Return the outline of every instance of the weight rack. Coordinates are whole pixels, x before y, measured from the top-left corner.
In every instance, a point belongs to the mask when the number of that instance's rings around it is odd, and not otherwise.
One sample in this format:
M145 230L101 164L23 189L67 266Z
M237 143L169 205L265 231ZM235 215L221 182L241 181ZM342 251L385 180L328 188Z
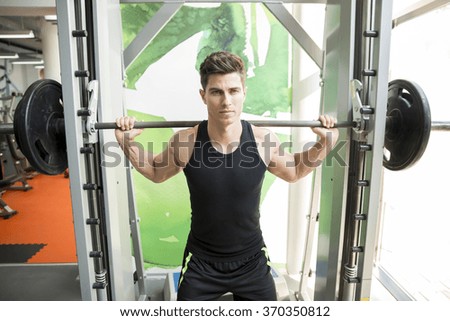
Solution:
M114 36L122 33L120 21L120 0L103 1L57 0L58 27L65 112L65 125L71 181L71 190L82 296L82 300L136 300L133 273L137 272L139 282L142 282L143 272L139 241L130 170L126 163L115 168L97 167L103 159L98 147L115 139L112 132L104 131L98 133L98 142L89 142L83 127L83 120L77 112L87 108L86 81L94 76L99 83L98 98L98 122L107 121L124 112L122 104L122 89L123 77L121 66L130 64L134 58L180 7L180 2L167 0L147 26L150 33L139 35L125 51L122 59L122 45L120 37ZM364 4L373 8L373 22L369 31L377 30L378 34L373 40L372 54L364 74L365 80L370 79L365 102L376 111L370 117L369 130L358 138L353 137L352 141L361 141L371 146L371 150L364 155L362 175L370 184L362 189L360 209L368 218L361 230L360 244L364 251L359 253L358 272L359 281L355 295L351 294L348 298L357 300L370 298L371 266L375 250L368 245L373 245L377 226L383 155L382 151L386 111L391 9L387 1L365 0ZM356 1L296 1L292 0L285 3L326 3L327 7L323 50L318 47L284 7L282 2L250 1L263 3L280 21L319 67L323 81L322 94L322 104L325 113L337 113L338 120L347 120L351 107L351 99L348 88L358 63L355 48L359 45L356 40L357 16ZM339 293L342 272L340 264L344 245L343 233L347 208L346 199L349 186L349 172L356 169L338 166L324 166L322 170L322 198L320 207L319 243L314 300L329 300L344 299ZM91 256L96 237L91 231L88 220L96 217L95 212L108 214L101 217L101 237L105 242L101 251L107 254L103 261L107 269L106 294L95 288L98 283L99 266ZM340 157L349 163L352 146L338 151ZM139 257L133 262L129 241L130 229L133 230L134 253ZM86 184L94 184L97 188L94 192L85 190ZM341 137L350 137L351 129L341 130ZM92 145L96 154L92 155L82 152ZM79 61L85 61L90 69L81 68ZM82 52L79 46L87 47L89 42L89 52ZM88 160L92 158L100 161L95 164ZM141 298L143 289L139 284Z

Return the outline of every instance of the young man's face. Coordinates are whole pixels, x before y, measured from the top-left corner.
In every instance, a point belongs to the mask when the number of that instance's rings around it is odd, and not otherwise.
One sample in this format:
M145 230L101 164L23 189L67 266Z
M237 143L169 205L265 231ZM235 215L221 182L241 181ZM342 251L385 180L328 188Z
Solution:
M232 123L240 118L242 111L246 93L240 75L237 73L231 73L227 74L214 74L209 77L207 87L199 91L204 103L207 105L209 119L228 123Z

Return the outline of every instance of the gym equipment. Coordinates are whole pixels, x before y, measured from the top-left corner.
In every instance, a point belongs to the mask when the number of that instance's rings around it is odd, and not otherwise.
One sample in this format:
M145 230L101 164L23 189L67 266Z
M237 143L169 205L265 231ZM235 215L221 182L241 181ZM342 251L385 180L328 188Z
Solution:
M61 86L58 82L51 80L41 80L33 83L26 91L22 99L17 106L14 116L14 132L19 148L29 161L32 167L42 173L50 175L55 175L63 172L67 167L67 159L66 144L64 126L64 116L62 100L62 90Z
M54 175L62 173L67 167L67 159L64 120L64 113L61 84L53 80L37 80L26 91L16 109L13 125L0 125L0 134L9 134L14 133L19 147L35 170L43 174ZM425 95L421 88L415 83L404 80L394 80L389 85L389 96L387 112L385 145L389 155L385 155L384 166L389 169L394 170L405 169L419 160L427 146L428 139L432 126L429 105ZM253 125L269 127L321 127L320 121L250 121ZM200 121L164 121L160 122L135 122L135 128L175 128L195 126ZM115 122L106 122L104 123L94 123L90 130L117 129ZM362 128L360 123L353 121L339 122L334 127L355 128ZM360 113L369 114L373 112L368 108L361 108ZM90 110L82 110L81 116L90 116ZM437 125L440 130L445 127L441 122Z
M430 110L427 98L424 92L416 83L400 79L389 82L387 113L387 129L385 137L385 149L388 153L385 152L383 164L386 168L396 171L410 167L418 161L424 153L429 139L431 128L431 117Z
M32 175L26 170L29 168L28 161L18 147L15 138L14 134L5 134L0 137L0 158L3 171L3 179L7 179L13 181L13 183L20 181L21 185L13 184L5 189L12 190L20 190L27 191L32 188L28 183L27 179ZM0 109L0 124L5 124L12 123L16 102L17 95L14 95L6 97L0 97L1 104Z

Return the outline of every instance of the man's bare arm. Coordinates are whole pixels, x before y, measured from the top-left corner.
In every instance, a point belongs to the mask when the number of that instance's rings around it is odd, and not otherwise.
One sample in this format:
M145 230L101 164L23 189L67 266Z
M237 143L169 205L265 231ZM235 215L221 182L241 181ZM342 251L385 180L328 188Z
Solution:
M322 162L335 145L339 134L337 129L333 128L335 121L334 119L328 116L321 116L319 118L324 126L323 128L318 127L313 129L314 132L319 135L320 139L312 147L305 151L292 154L287 151L283 150L281 145L276 135L270 132L270 141L273 146L270 155L270 162L268 165L268 170L275 175L289 182L295 182L309 174L316 168L321 165Z
M121 117L116 120L116 123L120 129L115 130L116 138L125 155L137 171L150 180L156 183L164 182L166 180L177 174L182 170L190 156L190 152L192 152L191 145L193 146L193 129L189 129L175 133L170 140L166 149L159 154L155 154L151 151L147 151L142 148L141 144L135 142L135 137L142 133L142 130L133 128L135 120L134 117Z

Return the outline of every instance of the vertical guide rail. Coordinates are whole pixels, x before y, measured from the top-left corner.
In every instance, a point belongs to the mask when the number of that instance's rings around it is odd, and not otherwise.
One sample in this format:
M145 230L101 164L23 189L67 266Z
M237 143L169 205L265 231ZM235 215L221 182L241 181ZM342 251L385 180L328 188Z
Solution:
M114 142L114 132L102 132L92 141L86 138L85 119L79 115L86 116L87 100L86 81L90 74L80 69L79 60L88 61L85 53L80 52L79 44L86 45L86 36L90 37L90 67L94 68L91 75L99 80L98 119L111 119L122 111L122 90L123 74L119 73L122 65L122 50L120 34L120 0L98 1L89 1L89 10L93 10L90 19L93 27L88 30L77 30L77 11L80 16L81 25L85 25L86 1L78 1L56 0L57 15L61 19L58 23L58 34L61 63L61 78L65 80L62 85L64 101L64 118L70 174L70 187L82 300L135 300L134 272L130 244L130 231L128 195L126 169L118 164L111 166L111 160L105 159L105 154L100 152L100 148L107 148L106 142ZM76 10L75 3L80 7Z
M99 173L101 177L101 201L103 206L102 210L105 214L103 227L105 240L105 252L107 252L107 264L109 279L108 287L111 295L111 300L123 301L136 300L136 296L141 297L143 280L142 271L142 258L139 251L135 253L137 266L134 266L132 248L130 244L130 235L134 233L130 228L134 207L134 197L130 188L131 173L115 140L114 131L100 131L95 135L98 140L97 146L101 151L98 155ZM112 119L123 113L123 55L122 37L118 36L122 33L120 5L120 0L110 0L106 1L92 1L92 19L93 59L95 67L95 76L98 81L99 90L97 116L99 122ZM138 276L140 294L137 294L134 276L136 272L142 273ZM111 153L118 154L122 155L118 161L114 157L110 157Z
M380 199L384 141L386 118L389 60L389 51L392 9L392 4L387 1L375 0L362 0L358 2L357 10L362 19L355 26L355 55L358 60L355 64L355 78L362 80L364 91L361 97L364 107L373 112L369 117L368 127L363 133L354 133L352 137L351 154L349 168L349 186L348 191L343 256L341 271L342 275L339 292L339 299L346 300L369 300L376 240L378 234L379 204Z
M376 71L376 76L372 77L370 87L365 89L369 91L368 98L368 104L375 110L373 120L369 125L369 130L367 138L368 143L372 145L372 152L366 154L365 171L365 175L370 181L370 188L365 190L363 196L362 211L367 213L367 222L363 226L361 233L361 244L364 244L364 252L360 253L360 259L358 264L360 283L356 290L356 300L366 300L370 299L370 294L376 239L378 234L379 218L379 202L382 188L383 162L383 153L386 119L387 100L388 90L389 62L392 20L392 1L373 0L373 28L378 32L377 37L373 37L371 69Z
M93 243L90 255L94 262L96 277L96 281L93 285L97 292L97 299L103 301L111 299L111 291L109 279L108 262L108 252L107 241L105 231L106 214L103 210L104 206L102 186L102 180L100 168L100 148L97 139L85 139L85 150L90 152L84 153L86 161L87 179L84 189L89 196L90 214L89 224L91 229ZM86 46L79 45L78 51L82 53L88 66L79 67L88 71L88 77L83 77L84 83L87 79L91 80L96 79L93 15L92 8L92 1L86 0L84 3L84 12L80 8L76 15L80 15L80 20L84 19L84 25L87 32L86 42ZM94 104L98 102L90 99L89 102L85 98L83 106L93 107L90 102ZM97 98L98 94L93 92L91 93ZM83 29L81 24L77 29ZM82 87L87 89L87 83ZM79 37L79 44L83 43ZM86 93L85 89L82 94Z
M84 105L80 93L85 90L80 83L79 79L75 77L75 73L78 69L78 54L77 38L72 36L72 31L76 29L76 21L74 3L73 1L57 0L56 4L57 14L59 18L58 29L59 48L61 60L61 77L64 81L62 86L64 101L65 126L67 145L68 159L70 170L70 190L71 194L73 218L76 238L76 247L80 280L81 296L82 300L97 300L97 294L92 285L95 283L95 272L94 263L90 256L90 251L92 244L92 237L90 228L86 223L89 218L89 206L88 197L82 187L87 180L86 173L86 164L83 155L80 154L80 149L84 146L83 139L83 128L76 111Z
M367 146L367 132L352 132L350 150L346 213L344 239L343 257L341 267L341 277L338 297L342 300L350 301L355 300L356 286L359 281L357 265L359 254L363 249L360 245L360 232L362 223L366 218L366 214L362 212L362 197L364 190L369 187L370 181L364 179L364 166L366 149L362 149L361 146ZM358 0L355 7L356 17L354 29L355 30L354 63L353 78L360 80L363 76L363 71L370 65L371 57L371 39L363 36L364 30L371 23L371 0ZM352 96L357 95L367 94L367 92L352 92ZM367 87L370 82L367 76L364 81ZM362 108L362 106L351 106L354 108ZM359 99L362 101L367 102L367 99ZM352 100L352 105L357 103Z
M95 280L91 280L91 277L87 278L91 282L90 287L95 290L97 296L90 296L89 300L106 300L110 299L107 264L108 259L105 234L104 233L105 222L102 203L98 156L99 152L98 145L87 141L83 127L75 133L70 132L72 123L68 127L66 121L66 137L78 136L82 138L81 147L79 141L73 146L77 146L78 159L84 166L70 167L71 182L73 176L80 176L81 181L79 189L86 202L86 208L81 208L83 221L79 222L85 226L75 225L75 232L77 241L80 233L84 237L84 228L90 231L90 241L83 244L83 251L88 251L89 261L93 261ZM63 86L63 96L65 100L65 112L72 106L72 112L76 113L75 119L71 119L76 124L80 122L82 114L78 113L85 111L88 104L87 84L90 78L95 76L92 42L92 18L90 1L75 0L67 6L67 13L72 19L69 25L62 24L59 30L61 42L61 57L68 57L71 61L66 69L64 61L62 71L63 79L75 78L74 82L77 86L73 90L74 96L78 96L77 101L70 101L72 95L68 95L69 101L66 101L66 94L67 88ZM69 42L70 54L63 54L67 40ZM84 269L84 261L79 261L79 270ZM79 213L74 212L74 221L78 219ZM71 187L72 197L76 192ZM81 251L77 243L77 252Z

